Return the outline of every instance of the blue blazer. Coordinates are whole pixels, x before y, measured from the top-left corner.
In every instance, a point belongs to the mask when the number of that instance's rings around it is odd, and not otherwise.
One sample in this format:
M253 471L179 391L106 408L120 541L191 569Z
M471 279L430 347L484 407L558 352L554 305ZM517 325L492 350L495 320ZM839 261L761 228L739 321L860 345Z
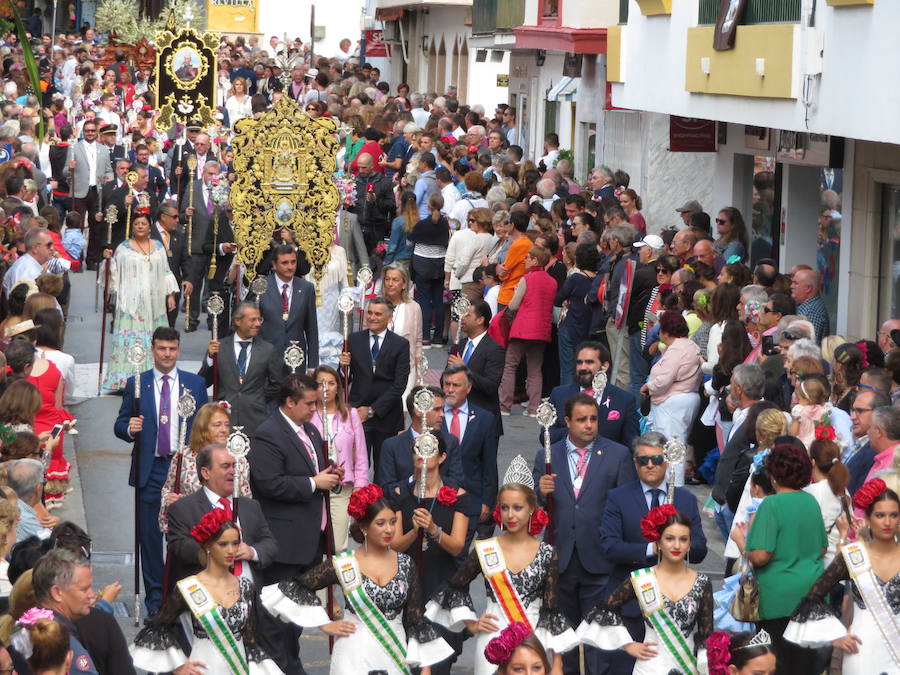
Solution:
M156 451L158 420L154 392L153 369L140 373L140 415L143 415L143 430L140 434L139 461L139 488L144 488L148 483ZM115 436L129 443L133 443L134 439L128 434L128 421L134 414L134 376L128 378L118 416L114 426ZM190 391L196 402L196 410L208 402L205 379L197 375L178 368L178 377L181 388ZM172 393L172 410L173 422L177 425L177 402L182 392ZM129 486L135 486L135 472L136 464L133 460L129 476ZM193 416L187 420L186 439L190 438Z
M401 494L414 473L413 457L413 438L411 430L408 428L401 433L385 440L382 444L374 482L380 485L385 493L397 498L396 488L401 488ZM456 438L448 433L441 432L447 448L447 458L442 466L441 473L445 483L454 488L463 487L463 475L458 442Z
M594 442L579 496L575 497L564 440L551 446L551 471L557 475L550 522L555 534L554 542L559 560L559 572L564 573L576 548L582 566L591 574L609 574L613 567L603 554L598 536L608 493L613 489L636 479L636 474L629 450L624 446L599 436ZM536 456L533 472L536 487L545 471L544 450L539 450Z
M642 537L640 521L649 511L640 481L635 480L609 492L600 530L600 541L603 554L614 566L607 587L607 594L618 588L621 583L627 579L631 571L656 564L657 559L646 555L648 542ZM701 563L707 554L707 542L704 534L696 497L685 488L675 487L674 504L677 511L688 517L691 522L691 548L688 554L688 562ZM637 602L632 601L622 610L630 616L638 616Z
M467 494L467 515L478 515L482 504L487 504L492 508L496 502L498 486L497 451L495 418L493 414L472 404L470 400L468 417L464 433L457 453L460 459L462 474L462 486ZM451 436L447 427L445 423L442 429L446 436Z
M624 446L630 450L632 442L640 433L638 409L637 402L633 394L608 383L600 400L599 435ZM549 397L557 412L557 421L550 429L550 443L556 443L566 438L567 430L564 419L566 401L580 391L580 386L576 383L566 385L561 385L554 388ZM543 429L540 430L539 439L543 444ZM604 404L609 400L609 406Z
M850 471L851 477L848 486L848 490L851 496L864 484L866 478L874 463L876 453L868 442L847 462L846 467Z

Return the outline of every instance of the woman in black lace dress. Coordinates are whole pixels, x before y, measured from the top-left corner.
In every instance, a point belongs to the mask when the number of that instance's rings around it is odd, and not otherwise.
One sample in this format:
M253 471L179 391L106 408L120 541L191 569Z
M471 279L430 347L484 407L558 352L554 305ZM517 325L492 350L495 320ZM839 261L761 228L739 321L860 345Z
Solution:
M841 549L798 607L783 634L786 639L806 647L817 647L830 644L844 651L842 662L842 675L864 675L900 672L900 552L897 535L900 530L900 497L878 477L862 485L854 495L854 505L865 512L865 523L871 533L871 540L845 545L846 525L841 518ZM852 624L847 629L826 600L835 585L852 577L847 558L855 565L862 561L850 583L854 605Z
M438 442L438 454L425 461L425 498L421 500L412 493L418 490L420 469L412 476L415 480L396 498L402 517L403 534L394 541L394 548L404 552L417 561L417 552L421 549L419 570L423 597L429 597L456 572L458 565L457 559L465 544L469 520L462 510L462 503L466 498L464 490L457 490L443 484L441 471L446 459L446 446L441 435L435 435ZM457 635L438 626L442 637L459 653L462 648L462 640ZM449 658L431 667L432 675L449 675L454 658ZM421 459L413 457L416 466L421 467ZM419 539L419 533L423 533L423 540Z
M336 637L330 668L331 675L355 675L381 669L391 675L406 675L410 666L421 666L421 675L430 675L430 665L449 657L453 650L439 637L435 628L424 616L420 586L413 561L408 555L392 550L398 525L397 506L383 494L379 486L372 484L353 492L348 510L355 521L349 532L363 548L335 556L293 580L265 587L262 594L267 609L283 620L307 627L319 627L328 634ZM346 602L345 620L330 621L314 591L336 584L342 585Z
M489 603L480 617L476 615L469 591L470 584L484 569L477 548L478 544L497 545L505 564L505 575L523 607L528 626L547 650L553 652L552 673L562 673L562 653L577 645L577 640L567 620L559 608L557 592L558 576L558 559L553 547L534 538L547 522L547 515L537 508L537 499L533 489L525 484L504 481L498 496L498 505L495 516L504 532L500 537L490 540L481 540L444 589L436 594L427 607L427 615L436 622L452 630L467 629L476 635L475 675L493 675L496 669L484 656L484 650L490 640L498 635L504 627L511 623L509 613L498 600L493 582L484 579ZM531 474L523 459L523 480Z
M252 582L243 577L235 577L231 569L240 543L239 531L222 509L214 509L205 515L191 533L201 546L207 567L198 574L179 581L160 613L150 619L136 637L131 651L135 667L152 672L172 672L178 675L210 675L214 673L248 673L252 675L281 675L282 671L268 655L257 639L256 629L261 611L258 592ZM192 636L186 635L181 618L185 612L189 613Z
M587 644L606 650L623 649L636 659L634 675L667 675L673 670L684 673L705 672L706 640L713 630L713 602L711 582L705 574L697 573L688 567L686 557L691 545L690 519L679 513L669 504L651 510L642 521L642 529L645 539L653 542L660 557L657 566L632 573L632 577L621 584L608 599L590 610L578 630L578 637ZM620 609L636 597L635 584L639 585L645 598L653 598L646 590L646 576L636 577L645 581L635 581L635 575L648 574L655 577L658 592L662 597L662 611L666 615L659 621L645 617L646 629L644 642L634 642L622 621ZM658 626L675 626L683 641L684 649L671 650L664 645L680 640L663 640L657 630Z

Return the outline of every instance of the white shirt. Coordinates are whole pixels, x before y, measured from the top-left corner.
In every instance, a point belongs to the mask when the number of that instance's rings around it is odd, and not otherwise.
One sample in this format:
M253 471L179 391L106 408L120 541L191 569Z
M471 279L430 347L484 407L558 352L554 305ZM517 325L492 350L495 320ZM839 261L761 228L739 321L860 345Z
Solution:
M220 501L221 497L204 485L202 489L214 510L224 508ZM252 582L254 581L250 565L244 560L240 577L245 578ZM255 548L248 545L252 552L252 562L259 562L259 557ZM232 509L232 513L234 513L234 500L232 496L226 497ZM240 515L238 512L238 517L235 523L240 531L240 523L239 519Z
M410 111L413 117L414 121L416 125L423 129L426 127L427 123L430 118L430 113L422 108L415 108Z
M276 276L278 294L280 299L283 297L284 287L287 286L287 312L290 313L293 291L293 279L286 281L277 275Z
M97 161L97 146L96 142L91 142L83 141L83 144L88 162L89 175L88 184L92 187L96 187L97 183L96 167Z
M3 280L3 290L8 295L13 286L20 281L24 279L29 279L34 280L43 272L41 264L30 254L26 253L15 260L6 273Z
M550 150L547 154L543 156L537 161L539 165L542 161L547 169L554 168L554 164L557 160L559 155L559 149L553 149L555 150Z
M166 373L170 378L169 382L170 392L169 418L170 446L171 455L177 454L179 447L179 425L180 419L178 415L178 402L180 395L178 371L177 366L168 373ZM155 368L152 369L154 385L154 403L157 414L157 425L161 424L159 417L160 405L163 383L162 378L164 374ZM159 456L156 452L154 448L154 455Z
M385 337L388 331L386 328L385 330L379 333L374 334L370 331L369 339L369 343L370 353L374 344L374 336L377 335L378 337L378 343L379 351L383 346Z
M441 189L441 194L444 200L444 205L441 210L444 215L448 215L454 206L460 199L461 195L457 187L452 182Z
M487 331L485 331L478 336L471 338L469 338L467 343L463 351L463 354L467 348L468 350L468 344L471 343L472 345L472 352L474 353L484 336L487 335Z
M306 447L306 442L304 438L308 439L308 436L302 428L294 423L284 412L280 407L279 411L301 443L309 455L311 451L312 459L316 473L319 473L318 460L315 450L310 441L310 445ZM317 488L313 478L309 477L310 483L314 492ZM302 431L304 432L303 436L299 433Z

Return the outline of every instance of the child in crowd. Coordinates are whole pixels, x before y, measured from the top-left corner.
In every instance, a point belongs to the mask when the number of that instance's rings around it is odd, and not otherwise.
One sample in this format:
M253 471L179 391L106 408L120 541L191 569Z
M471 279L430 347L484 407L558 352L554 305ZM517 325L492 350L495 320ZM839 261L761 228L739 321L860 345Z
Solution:
M70 257L75 260L80 260L84 251L85 243L82 227L83 221L81 214L75 211L70 211L65 218L65 229L62 235L62 241L63 247Z
M480 283L485 301L491 307L492 317L498 312L497 301L501 284L497 270L497 264L491 264L484 266L480 266L475 269L473 273L473 282Z

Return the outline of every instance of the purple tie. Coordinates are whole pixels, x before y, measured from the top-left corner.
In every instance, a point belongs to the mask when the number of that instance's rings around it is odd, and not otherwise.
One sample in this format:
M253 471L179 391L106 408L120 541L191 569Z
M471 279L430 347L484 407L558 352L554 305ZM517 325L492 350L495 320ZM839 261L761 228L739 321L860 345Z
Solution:
M213 215L214 207L214 203L211 192L211 185L208 190L207 209L209 217Z
M163 383L161 391L159 411L159 424L157 434L157 454L161 457L169 457L171 453L171 440L170 427L171 423L170 414L171 393L168 374L162 376Z

